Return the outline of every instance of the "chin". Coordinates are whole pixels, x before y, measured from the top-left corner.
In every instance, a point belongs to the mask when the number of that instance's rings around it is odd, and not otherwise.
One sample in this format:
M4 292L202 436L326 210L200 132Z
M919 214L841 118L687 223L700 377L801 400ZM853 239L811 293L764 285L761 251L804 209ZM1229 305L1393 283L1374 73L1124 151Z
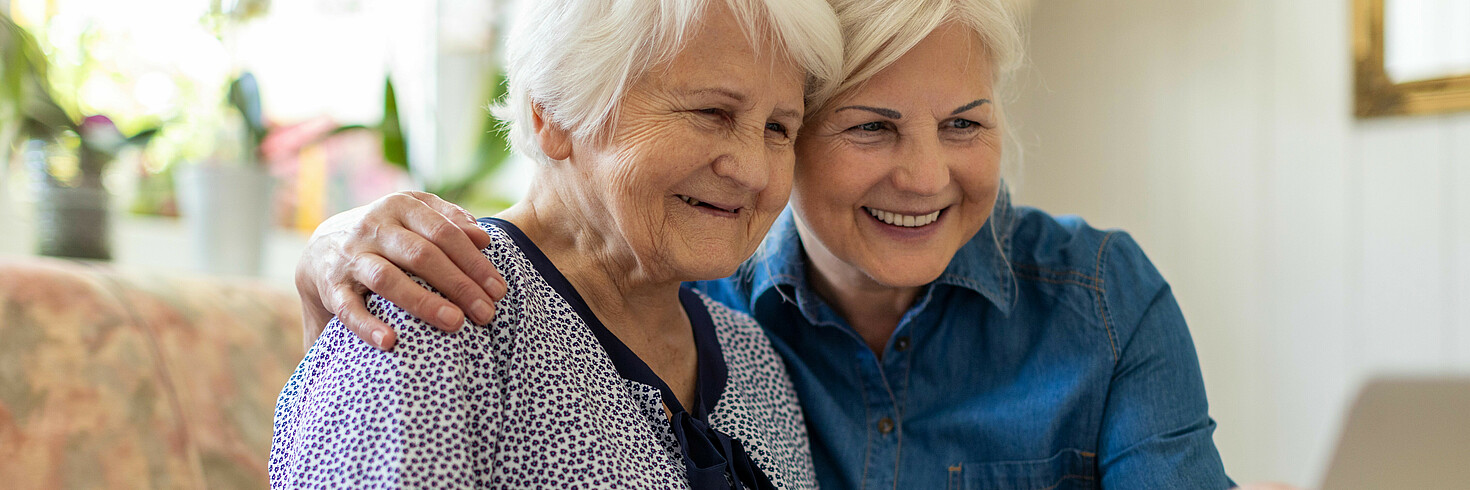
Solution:
M692 250L680 255L676 268L681 281L697 281L723 279L734 274L749 254L739 254L734 251L706 251Z
M945 268L943 264L937 267L930 266L902 268L888 268L877 270L871 270L868 274L874 281L886 287L903 288L921 287L930 283L939 278Z

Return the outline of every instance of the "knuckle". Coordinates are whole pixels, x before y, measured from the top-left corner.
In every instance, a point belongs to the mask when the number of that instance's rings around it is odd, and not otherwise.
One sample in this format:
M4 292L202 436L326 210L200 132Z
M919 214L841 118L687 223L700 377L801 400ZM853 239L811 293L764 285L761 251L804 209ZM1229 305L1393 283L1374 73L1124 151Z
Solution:
M442 243L446 243L454 238L456 234L462 235L463 233L459 228L443 220L437 220L429 226L428 231L430 236L428 237L435 242Z
M396 204L407 204L410 200L417 201L416 194L412 191L396 191L385 196L380 200L385 203Z
M379 290L386 285L391 275L399 272L395 269L391 270L384 262L369 260L360 257L353 260L353 269L358 271L357 277L370 290Z
M476 286L472 282L465 280L457 280L445 292L451 297L465 300L477 299L482 293L482 289Z
M419 316L427 322L436 314L440 306L442 299L435 295L426 293L419 293L417 298L411 301L415 311L419 312Z
M402 252L405 260L410 267L417 270L421 270L425 266L433 259L438 248L431 243L423 240L411 240L403 246Z
M359 322L354 321L357 313L354 309L356 302L354 297L358 294L344 288L336 290L333 295L335 304L329 307L329 312L350 326L354 325Z

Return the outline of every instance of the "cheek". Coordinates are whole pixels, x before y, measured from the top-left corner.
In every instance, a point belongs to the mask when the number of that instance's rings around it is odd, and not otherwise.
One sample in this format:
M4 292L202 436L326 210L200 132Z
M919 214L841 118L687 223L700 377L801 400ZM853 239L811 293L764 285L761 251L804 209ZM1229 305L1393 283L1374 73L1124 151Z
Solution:
M794 193L800 193L805 201L822 206L829 212L843 212L860 204L859 200L882 181L887 171L887 157L845 146L830 147L819 157L798 161Z
M997 193L1001 176L1001 163L1000 152L998 148L982 147L965 155L960 161L966 162L952 170L952 175L960 185L968 200L977 200L992 201Z

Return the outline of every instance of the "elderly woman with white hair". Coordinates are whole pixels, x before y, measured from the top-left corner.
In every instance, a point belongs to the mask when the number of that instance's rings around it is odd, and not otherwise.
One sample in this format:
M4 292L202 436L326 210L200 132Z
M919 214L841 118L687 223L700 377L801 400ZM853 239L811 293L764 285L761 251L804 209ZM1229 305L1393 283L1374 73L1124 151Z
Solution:
M506 291L493 317L479 319L483 326L447 334L380 296L367 299L366 310L395 328L396 350L384 352L358 341L340 321L333 321L308 352L278 400L269 470L273 487L682 488L809 488L815 486L803 417L783 363L754 321L681 284L686 281L726 277L752 253L787 201L791 185L795 135L803 121L804 102L824 100L840 68L840 32L831 8L821 0L536 0L516 20L508 57L509 100L503 112L519 149L542 162L534 186L524 201L479 225L490 241L477 259L499 269Z
M845 36L843 80L834 98L810 101L796 149L795 183L789 208L772 227L762 248L731 277L693 284L696 289L758 320L787 365L804 409L818 482L830 488L1145 488L1198 489L1232 487L1215 446L1203 382L1189 331L1168 285L1126 232L1093 229L1077 217L1054 217L1036 209L1010 205L1001 174L1002 150L1009 132L1001 107L1004 84L1021 59L1019 30L1000 0L831 0ZM464 211L429 194L398 195L338 217L318 231L302 260L297 279L307 310L307 337L324 322L325 311L351 317L350 328L382 349L394 347L373 337L386 326L359 312L351 300L364 285L427 314L438 311L484 317L484 303L501 295L495 270L471 258L482 234L468 227ZM453 291L447 299L403 286L408 279L394 268L359 269L353 263L395 263ZM388 230L395 240L377 239L363 229ZM430 254L405 254L404 249L431 250Z

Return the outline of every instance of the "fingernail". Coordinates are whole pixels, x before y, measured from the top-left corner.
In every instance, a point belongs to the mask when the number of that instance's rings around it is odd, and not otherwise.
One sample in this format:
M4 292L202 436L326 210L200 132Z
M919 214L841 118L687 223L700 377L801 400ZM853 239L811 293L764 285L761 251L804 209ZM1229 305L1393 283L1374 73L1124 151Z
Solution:
M374 345L380 348L383 348L383 342L386 336L386 332L380 329L381 330L374 330L371 334L372 341Z
M443 325L453 329L456 329L462 326L463 320L462 316L453 307L447 306L442 306L437 313L439 319Z
M497 293L503 295L507 289L502 280L493 277L485 281L484 286L487 292L493 296Z
M473 304L471 308L473 314L476 319L476 323L483 324L489 323L492 319L492 313L489 304L482 300L476 300Z

